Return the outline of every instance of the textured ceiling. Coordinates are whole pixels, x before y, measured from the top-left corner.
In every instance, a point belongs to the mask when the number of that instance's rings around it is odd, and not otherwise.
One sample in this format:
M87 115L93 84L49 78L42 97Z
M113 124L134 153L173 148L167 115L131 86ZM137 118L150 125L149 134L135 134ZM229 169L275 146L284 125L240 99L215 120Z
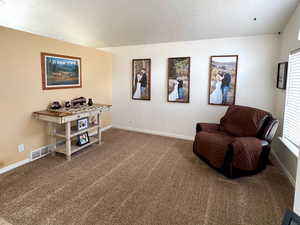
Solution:
M38 0L0 0L0 25L50 37L92 47L104 47L180 41L195 40L211 38L242 36L268 34L274 34L281 31L298 4L298 0L50 0L46 1ZM256 22L253 18L257 18Z

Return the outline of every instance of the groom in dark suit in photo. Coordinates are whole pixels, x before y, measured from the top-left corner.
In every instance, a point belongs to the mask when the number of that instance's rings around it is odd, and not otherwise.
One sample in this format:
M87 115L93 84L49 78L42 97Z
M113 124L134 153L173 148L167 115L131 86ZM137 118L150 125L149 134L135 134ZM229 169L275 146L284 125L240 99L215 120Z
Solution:
M140 81L141 85L141 97L144 98L145 96L145 92L147 85L147 77L146 70L143 68L141 71L142 76Z
M228 104L228 93L230 90L231 77L230 73L226 72L225 73L225 69L222 73L222 77L223 77L221 86L222 94L222 104Z
M184 95L183 84L183 80L179 79L177 79L178 83L178 98L180 99L184 99Z

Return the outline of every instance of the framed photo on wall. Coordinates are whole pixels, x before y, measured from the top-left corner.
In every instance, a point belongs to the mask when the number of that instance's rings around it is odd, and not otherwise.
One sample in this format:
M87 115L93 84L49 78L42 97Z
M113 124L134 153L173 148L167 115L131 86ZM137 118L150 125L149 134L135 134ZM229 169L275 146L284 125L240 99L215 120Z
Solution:
M277 82L277 88L282 89L286 89L287 79L288 66L288 62L282 62L278 64Z
M71 88L82 88L81 65L81 58L77 57L46 53L41 53L41 58L42 80L42 86L44 90L54 89Z
M236 88L237 77L238 59L238 55L225 55L221 56L210 56L209 83L209 88L208 103L212 105L223 105L221 106L231 105L235 104Z
M132 99L135 100L150 100L151 98L151 59L133 59L132 62Z
M190 64L191 58L189 57L177 57L175 58L168 58L168 74L167 101L170 102L185 103L189 103L190 97Z

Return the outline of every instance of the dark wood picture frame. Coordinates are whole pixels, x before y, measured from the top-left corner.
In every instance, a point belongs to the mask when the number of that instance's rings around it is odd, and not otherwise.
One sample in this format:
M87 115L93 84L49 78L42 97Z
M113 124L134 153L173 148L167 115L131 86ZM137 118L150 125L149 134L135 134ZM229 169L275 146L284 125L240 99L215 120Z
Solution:
M288 66L288 62L282 62L278 63L277 79L277 83L276 86L278 89L282 89L285 90L286 88L287 82ZM283 74L281 74L282 70L281 72L281 66L284 66L283 70ZM282 81L282 83L279 82ZM280 77L281 76L283 77Z
M283 219L282 225L300 225L300 217L291 210L289 209L288 208Z
M41 70L42 82L42 86L43 90L63 89L68 88L81 88L82 86L82 66L81 59L80 57L68 56L64 55L56 54L41 52ZM46 84L46 78L47 74L46 69L47 69L45 64L46 62L45 58L47 57L57 57L70 60L77 60L79 61L78 66L79 64L78 72L78 76L79 84L75 84L55 85L50 85Z
M132 59L132 92L131 94L132 100L143 100L150 101L151 99L151 59L149 58L146 58L142 59ZM141 71L136 71L136 67L135 63L138 62L142 62L144 61L146 65L148 62L148 70L147 72L147 68L143 68L146 70L147 80L147 94L146 98L145 96L139 98L135 96L136 88L136 75Z
M77 137L77 144L78 146L82 146L87 144L91 141L90 140L88 132L86 132L79 134ZM87 140L84 142L82 142L82 136L85 136Z
M190 75L191 61L191 57L170 57L172 58L168 58L168 67L167 72L168 70L167 79L167 102L172 103L189 103L190 101ZM187 79L188 84L187 85L187 91L186 100L170 100L169 85L169 80L172 79L170 75L171 75L171 68L173 61L174 60L188 60L188 64Z
M235 104L236 94L237 79L238 69L238 62L239 56L237 55L215 55L217 56L212 56L211 55L209 65L210 63L209 70L209 74L208 91L208 103L209 105L224 106L234 105ZM235 72L234 74L235 78L233 88L234 88L233 93L233 98L232 103L230 103L224 104L223 102L220 104L211 103L210 94L211 96L211 82L212 76L213 62L213 58L220 58L222 57L234 57L236 58L235 67Z

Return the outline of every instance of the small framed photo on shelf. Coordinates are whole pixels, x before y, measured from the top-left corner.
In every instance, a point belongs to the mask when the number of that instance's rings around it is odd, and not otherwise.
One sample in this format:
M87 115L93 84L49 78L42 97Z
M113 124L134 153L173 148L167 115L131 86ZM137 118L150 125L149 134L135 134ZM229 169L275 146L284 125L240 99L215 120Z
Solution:
M86 118L84 118L77 120L77 125L78 131L81 131L86 129L89 128L89 120L86 116Z
M84 132L86 133L83 133L77 136L78 137L78 141L77 145L82 146L88 143L89 143L89 136L88 132Z
M288 62L282 62L278 64L278 68L277 81L277 88L282 89L286 89L287 78L288 66Z

